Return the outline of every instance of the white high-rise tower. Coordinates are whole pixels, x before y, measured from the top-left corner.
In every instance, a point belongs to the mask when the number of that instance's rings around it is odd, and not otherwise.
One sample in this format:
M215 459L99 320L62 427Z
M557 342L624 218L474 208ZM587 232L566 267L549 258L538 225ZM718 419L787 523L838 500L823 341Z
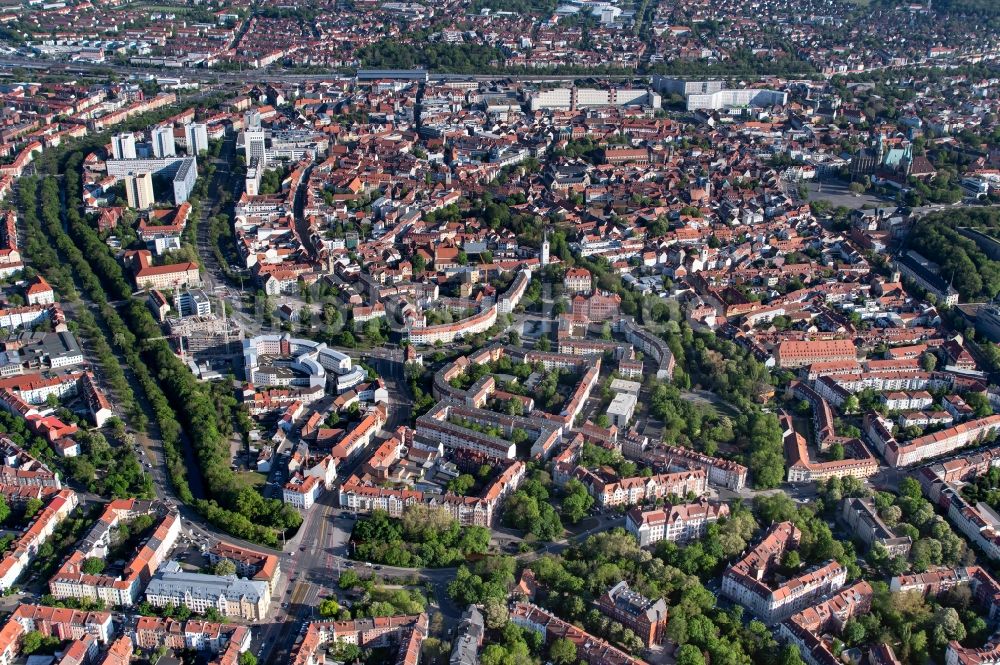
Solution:
M131 133L121 133L112 137L112 154L115 159L136 159L137 156L135 142L135 136Z
M550 256L550 244L548 240L547 231L543 235L543 241L541 245L540 258L540 265L544 266L548 265Z
M172 125L167 125L154 128L151 134L151 139L154 156L158 158L171 157L176 155L175 144Z

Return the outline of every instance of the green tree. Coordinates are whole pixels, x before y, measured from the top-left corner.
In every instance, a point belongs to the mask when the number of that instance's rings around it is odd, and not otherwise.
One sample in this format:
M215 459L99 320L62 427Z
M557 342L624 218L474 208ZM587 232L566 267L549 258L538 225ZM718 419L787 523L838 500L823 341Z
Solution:
M235 563L228 559L221 559L214 565L214 574L221 576L226 576L235 575L237 571Z
M25 519L33 519L43 506L43 502L39 499L31 496L25 503L24 514Z
M552 642L549 648L549 657L551 661L557 665L572 665L576 662L577 656L577 649L575 643L568 639L564 638L558 638Z
M340 605L335 598L329 597L320 602L318 609L320 615L328 618L338 616L340 609Z
M676 657L676 665L705 665L706 661L702 652L699 648L692 644L683 644L678 650Z
M353 570L345 570L340 573L338 585L342 590L349 590L359 585L361 581L359 575Z
M562 502L562 514L570 523L575 524L584 518L593 505L594 500L585 487L578 479L574 478L568 481L564 489L565 496Z
M95 557L87 557L81 566L81 571L89 575L99 575L105 570L105 562L103 559Z
M798 646L789 644L782 649L779 660L779 665L805 665L805 664L801 657Z
M484 612L483 610L485 624L487 628L495 630L503 628L507 623L509 619L509 615L505 601L499 598L487 598L483 604Z
M474 487L476 482L474 477L469 474L461 474L449 482L448 486L448 490L455 494L461 495L463 496L468 494L470 490Z
M21 641L21 650L24 654L29 655L33 654L41 649L44 637L39 631L30 631L24 635Z

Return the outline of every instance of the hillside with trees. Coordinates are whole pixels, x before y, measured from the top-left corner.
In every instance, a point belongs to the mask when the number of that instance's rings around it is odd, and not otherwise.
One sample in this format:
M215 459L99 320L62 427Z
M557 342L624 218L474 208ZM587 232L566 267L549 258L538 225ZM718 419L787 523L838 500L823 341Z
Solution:
M957 229L964 227L974 228L989 236L1000 237L1000 210L992 209L965 208L932 213L921 219L910 233L907 246L939 265L941 277L952 284L959 292L963 300L992 300L1000 291L1000 261L994 261L972 240L962 235Z

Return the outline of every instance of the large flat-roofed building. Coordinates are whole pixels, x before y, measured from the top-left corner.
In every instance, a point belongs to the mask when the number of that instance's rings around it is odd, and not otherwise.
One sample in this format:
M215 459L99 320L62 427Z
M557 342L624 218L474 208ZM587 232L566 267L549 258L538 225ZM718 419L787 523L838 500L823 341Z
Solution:
M650 89L616 88L601 89L595 88L580 88L573 86L537 92L530 96L530 107L532 111L543 109L572 110L588 107L627 106L641 106L657 109L661 107L661 96Z
M125 176L124 181L128 206L137 210L147 210L154 205L155 199L152 182L152 176L148 173L142 173L140 174Z
M135 138L133 133L129 132L113 135L111 142L113 158L117 160L126 159L135 159L137 156Z
M5 345L8 361L17 364L21 370L53 369L83 364L84 356L76 338L71 332L45 333L30 332L21 334L7 341ZM0 359L0 375L7 375L3 370L3 361Z
M188 154L195 156L209 149L208 142L207 126L203 123L192 123L185 126L185 134Z
M607 412L608 417L614 425L620 429L626 429L634 413L638 400L636 395L625 392L619 392L612 400L608 407Z
M271 599L268 583L230 576L221 576L183 571L177 562L171 561L164 564L152 579L146 589L145 596L147 602L156 607L171 605L177 607L183 605L198 613L203 613L209 608L214 608L224 616L235 616L250 621L264 620Z
M711 94L719 91L723 89L725 84L724 80L688 80L657 75L652 78L653 87L662 94L676 94L685 96L696 94Z
M145 174L150 174L170 179L172 183L175 204L179 205L188 199L197 179L197 161L194 156L184 157L144 158L132 159L111 159L106 162L107 171L109 176L117 178L123 178Z
M787 103L788 93L774 90L749 88L751 89L720 89L712 92L691 94L687 95L686 109L690 111L701 110L717 110L729 108L783 106Z
M172 157L176 155L175 144L172 125L165 125L154 128L151 133L151 141L154 156L158 158Z
M429 77L427 70L421 69L402 70L380 69L362 69L357 71L356 78L359 81L397 80L402 81L427 81Z
M209 316L211 313L211 302L205 291L193 290L195 291L187 290L183 291L178 291L174 296L174 307L178 314L183 317L188 316Z

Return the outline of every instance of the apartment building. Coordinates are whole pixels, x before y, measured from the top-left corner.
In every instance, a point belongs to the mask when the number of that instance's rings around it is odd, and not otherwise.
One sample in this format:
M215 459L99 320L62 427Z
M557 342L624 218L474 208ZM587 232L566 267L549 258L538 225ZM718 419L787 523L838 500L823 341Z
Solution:
M834 632L839 634L853 616L866 613L870 610L873 593L871 585L865 581L860 581L842 589L831 597L805 609L791 616L787 621L795 623L814 633Z
M61 663L74 664L97 661L100 643L106 644L114 631L110 612L83 612L74 610L26 604L21 604L0 628L0 665L11 665L15 662L24 662L20 657L23 637L33 631L56 638L61 642L70 641L63 649Z
M944 455L958 449L978 442L989 436L993 435L1000 426L1000 415L992 415L984 418L964 422L947 429L928 434L903 443L891 437L887 440L882 436L872 438L878 448L881 444L880 450L888 463L895 467L903 467L915 464L923 460Z
M426 636L428 628L427 614L355 619L351 621L319 621L309 623L302 641L298 643L292 655L291 661L292 665L321 665L326 662L325 654L321 649L329 644L339 642L355 645L364 648L373 648L384 647L395 643L408 650L413 637L419 642ZM415 665L416 660L406 662L407 665Z
M363 419L339 441L331 450L330 455L339 463L353 459L365 449L385 423L388 417L388 410L386 404L380 403L369 409Z
M126 192L128 207L141 211L150 209L155 203L155 198L153 188L151 172L142 174L130 175L124 178L124 184Z
M869 612L873 591L868 583L862 581L842 590L837 594L829 599L807 608L781 623L778 634L787 643L796 645L803 660L809 665L836 665L842 661L835 657L823 636L829 633L840 634L852 616Z
M197 263L185 262L175 264L156 266L152 265L151 253L147 250L131 250L126 253L126 260L132 264L136 288L142 289L174 290L201 286L202 281Z
M925 409L933 404L934 400L930 393L926 391L915 391L911 392L903 391L895 391L882 395L881 398L886 408L890 411L895 411L916 410Z
M723 487L739 492L746 486L748 471L747 467L732 461L716 457L709 456L694 450L677 446L658 446L640 453L639 458L653 465L664 465L670 469L704 469L708 475L708 484Z
M57 490L63 488L58 473L52 471L43 463L33 457L7 437L0 435L0 484L21 487L33 487L52 488Z
M617 323L616 328L624 334L628 342L658 363L656 375L659 380L672 380L676 362L665 340L636 324L631 318L620 318Z
M296 472L283 487L282 499L284 503L288 503L301 510L309 510L318 499L323 488L323 484L317 476L305 476Z
M55 303L55 296L54 291L47 281L40 275L36 275L31 281L25 290L25 295L29 306L40 306L51 305Z
M975 648L964 647L957 641L950 641L947 648L945 661L946 665L994 665L1000 661L1000 641L994 636L983 647Z
M62 310L56 306L46 305L29 305L20 307L0 308L0 326L9 330L15 330L20 328L33 326L37 323L50 318L55 323L63 319Z
M650 510L632 509L626 515L626 529L636 537L641 547L649 546L663 540L682 543L701 538L706 534L708 525L728 516L730 511L728 504L709 502L706 498L697 502L665 506L661 509Z
M76 550L67 558L49 581L49 591L57 598L74 598L103 601L108 604L130 606L138 602L142 589L171 550L181 532L180 517L157 501L142 501L134 499L123 499L110 502L95 524L81 540ZM96 575L86 573L81 569L87 557L106 558L120 525L128 522L138 516L150 514L159 517L159 521L152 533L131 560L127 562L120 573Z
M375 510L383 510L393 517L400 517L408 505L422 504L446 510L450 516L464 526L492 526L500 516L499 509L505 499L519 487L525 476L526 468L523 462L515 461L508 465L490 485L485 488L479 497L470 497L380 486L363 480L356 475L351 476L339 487L339 505L354 512L371 512Z
M414 344L423 345L430 345L438 342L447 343L484 332L493 326L496 322L498 311L497 305L493 304L474 315L454 323L429 326L413 326L408 329L407 334L409 341Z
M684 497L689 495L700 496L707 491L707 475L704 470L698 469L659 474L648 477L640 476L625 478L612 476L601 470L594 472L579 466L574 474L586 487L600 507L627 505L634 505L670 496Z
M213 566L223 560L232 562L236 567L236 574L241 577L249 578L253 581L261 581L267 583L270 594L274 594L276 586L281 574L280 559L277 555L266 554L221 541L216 542L209 548L208 555L209 561Z
M587 297L577 294L571 301L571 311L574 317L581 317L592 322L612 320L620 316L621 298L618 294L595 293Z
M630 589L627 582L623 580L617 583L596 601L597 608L610 618L631 629L649 647L662 642L668 619L667 605L663 599L651 600Z
M723 577L722 594L745 607L766 623L770 625L777 623L813 603L820 598L841 588L846 580L846 568L835 561L831 561L788 579L772 587L768 578L788 550L797 548L802 534L791 522L782 522L771 527L763 540L753 547L739 560L727 568Z
M933 502L944 508L948 506L942 499L947 490L955 490L957 485L965 482L969 482L993 468L1000 465L1000 447L993 447L977 451L967 455L956 457L940 463L932 464L920 468L917 475L926 496Z
M37 631L47 636L53 636L63 640L81 640L90 635L105 646L113 639L115 632L111 612L103 611L85 611L24 603L18 606L9 619L20 623L25 632Z
M644 661L629 655L606 642L559 618L546 610L530 603L516 602L510 613L510 620L520 627L528 629L540 634L549 642L559 639L568 639L576 645L578 660L589 665L643 665Z
M821 340L809 341L785 340L778 345L775 355L777 366L783 368L795 368L822 362L830 362L851 361L857 359L857 350L852 340Z
M12 665L20 653L20 646L22 637L26 632L20 623L8 619L0 628L0 665Z
M947 512L947 516L954 526L970 540L980 548L987 557L993 560L1000 560L1000 519L992 508L984 502L980 502L974 505L964 498L957 487L949 486L941 491L938 502Z
M558 423L545 421L537 418L526 418L504 415L451 402L441 402L430 411L417 419L416 436L420 439L440 443L449 448L464 450L482 454L493 459L502 460L515 459L517 446L509 440L480 432L455 423L467 423L500 428L506 437L510 437L516 428L524 429L530 436L534 434L537 440L560 436L562 429Z
M180 621L170 618L165 618L141 616L137 619L133 633L136 647L153 650L162 646L177 651L189 650L212 655L212 665L238 665L240 654L251 649L251 627L229 623L224 624L197 620Z
M0 560L0 592L6 592L12 588L37 554L39 549L54 532L56 528L72 511L78 504L78 497L71 489L62 489L52 495L47 504L36 516L28 527L11 544Z
M584 268L571 268L566 271L564 278L564 289L569 293L590 293L592 290L592 277L590 271Z
M482 614L476 605L470 605L462 615L461 620L456 631L456 635L449 660L449 665L479 665L478 652L482 645L485 632L485 622Z
M866 478L878 473L879 467L878 460L859 439L844 441L846 459L821 462L813 460L810 456L805 437L794 430L791 418L783 413L780 419L784 428L784 447L788 468L787 478L789 482L812 482L837 477L850 476L860 478Z
M183 571L177 562L170 561L162 565L145 589L145 600L155 607L176 606L186 606L196 613L203 613L209 608L214 608L223 616L237 617L250 621L263 621L266 617L270 601L269 585L262 581L254 581L234 576L221 576Z
M853 534L870 548L877 543L885 547L890 556L896 556L907 557L912 543L910 536L898 536L887 526L879 515L873 500L869 498L852 497L842 500L840 515L844 523L852 530Z
M804 382L794 381L789 385L794 395L809 402L812 410L814 434L817 443L821 450L827 449L832 445L832 441L836 436L833 412L829 402L821 395Z

